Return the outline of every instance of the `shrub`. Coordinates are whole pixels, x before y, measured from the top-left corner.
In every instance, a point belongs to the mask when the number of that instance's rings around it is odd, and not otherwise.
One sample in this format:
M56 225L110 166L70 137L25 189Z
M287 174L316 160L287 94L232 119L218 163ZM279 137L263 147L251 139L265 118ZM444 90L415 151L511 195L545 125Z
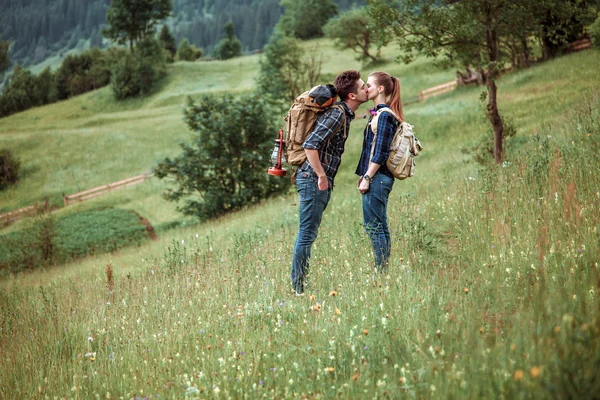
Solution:
M0 150L0 190L2 190L9 186L9 185L17 183L20 166L19 160L14 156L10 150L5 148Z
M180 43L177 52L177 58L182 61L194 61L203 56L203 51L192 44L190 45L188 39L183 39Z
M217 217L286 190L289 186L289 180L269 176L266 172L269 166L269 160L277 130L275 124L269 117L269 109L259 95L247 95L237 98L231 95L226 95L221 98L206 96L200 99L197 103L190 99L184 112L184 118L190 129L196 133L192 144L181 143L183 153L174 159L166 158L155 167L155 173L160 178L173 177L178 187L165 193L165 198L170 201L184 200L183 206L178 209L186 215L198 216L201 220Z
M59 68L56 72L56 87L58 99L64 99L90 91L108 84L110 77L110 69L106 54L95 47L80 54L71 54L66 57Z
M144 96L150 94L158 81L166 73L166 61L165 54L159 42L153 39L146 39L138 43L133 53L127 53L112 66L111 75L111 86L116 99L120 100L140 95Z

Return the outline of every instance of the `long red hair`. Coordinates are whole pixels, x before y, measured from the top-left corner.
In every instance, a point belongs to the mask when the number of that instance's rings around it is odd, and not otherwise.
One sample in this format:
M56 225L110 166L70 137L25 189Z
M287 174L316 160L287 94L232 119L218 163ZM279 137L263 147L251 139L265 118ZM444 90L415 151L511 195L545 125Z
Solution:
M400 93L400 82L398 78L392 76L386 72L378 71L379 72L374 72L369 75L374 77L376 82L377 86L383 86L385 96L390 99L388 104L395 115L399 118L401 122L404 122L405 120L402 108L401 98Z

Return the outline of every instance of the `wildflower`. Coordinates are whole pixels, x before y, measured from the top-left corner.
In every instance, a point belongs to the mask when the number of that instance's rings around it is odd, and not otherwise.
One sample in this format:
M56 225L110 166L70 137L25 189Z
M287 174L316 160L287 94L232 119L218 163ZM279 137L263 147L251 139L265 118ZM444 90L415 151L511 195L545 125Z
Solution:
M534 379L536 379L540 376L541 372L541 368L536 366L535 366L531 368L529 372L530 372L530 376Z
M338 293L334 290L332 290L329 294L329 296L335 297L337 294Z
M327 370L327 372L331 373L335 372L335 371L334 367L328 367Z
M367 336L369 332L368 329L364 329L363 332L364 335Z
M399 380L400 383L403 384L406 382L406 378L404 377L400 377Z
M468 288L464 288L464 293L467 294L469 293L469 289Z
M341 315L341 309L340 311L337 307L335 310L335 312L337 315Z
M515 371L513 375L513 379L516 381L522 381L524 375L522 370L519 369Z

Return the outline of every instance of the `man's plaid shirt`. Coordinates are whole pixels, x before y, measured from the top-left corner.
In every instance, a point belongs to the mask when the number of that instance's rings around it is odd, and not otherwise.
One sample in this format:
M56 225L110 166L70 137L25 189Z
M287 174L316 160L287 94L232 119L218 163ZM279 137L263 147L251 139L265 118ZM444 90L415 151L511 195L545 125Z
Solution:
M360 159L355 173L360 176L364 175L367 171L370 161L381 165L378 171L392 178L394 177L385 165L389 155L389 149L393 138L398 126L398 122L394 116L387 112L383 112L379 117L377 130L378 132L375 138L375 144L373 156L371 159L371 147L375 136L370 126L373 115L371 115L364 131L364 137L362 150ZM380 104L375 107L374 112L384 107L390 107L385 104Z
M344 151L345 143L349 133L350 127L350 122L354 119L355 115L345 102L338 102L337 105L342 105L345 110L345 113L335 106L324 112L318 117L313 130L309 135L303 145L303 149L309 149L318 150L319 154L319 158L328 180L329 186L332 189L334 185L334 179L341 162L341 157ZM308 160L299 168L299 172L309 172L314 174L314 171ZM345 117L345 133L344 130L344 113Z

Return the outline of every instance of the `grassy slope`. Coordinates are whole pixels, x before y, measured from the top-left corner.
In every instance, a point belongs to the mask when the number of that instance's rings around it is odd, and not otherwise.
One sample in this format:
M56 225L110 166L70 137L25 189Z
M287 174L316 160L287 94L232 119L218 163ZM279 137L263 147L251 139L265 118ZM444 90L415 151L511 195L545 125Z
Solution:
M182 120L182 110L186 97L230 91L237 92L252 89L258 68L259 56L250 56L232 60L203 63L177 63L170 67L169 74L157 92L150 97L117 103L113 101L110 88L104 88L70 100L34 109L0 120L0 146L9 146L21 160L23 172L20 185L15 189L0 193L0 212L6 212L42 201L48 196L52 204L61 205L63 193L68 194L116 181L147 171L160 159L178 154L180 141L189 139L190 133ZM166 188L163 182L153 180L146 184L104 197L93 202L133 208L157 226L174 224L181 220L173 205L165 203L159 194ZM404 96L414 96L420 89L449 80L450 73L435 68L424 60L409 66L394 66L387 64L382 66L407 77L403 89ZM350 53L341 53L333 49L328 41L322 40L306 45L312 48L316 43L324 54L323 73L327 76L334 76L342 66L349 68L361 68ZM394 58L394 50L390 48L385 54L390 59ZM11 229L16 229L20 224L14 224Z
M342 168L313 253L310 298L296 300L288 296L289 259L296 228L297 208L291 208L292 196L275 199L210 223L164 232L159 242L47 271L15 277L2 283L15 297L4 302L25 311L26 321L13 324L17 333L28 331L46 317L36 317L34 310L43 310L47 303L26 288L44 284L60 313L53 318L68 329L58 348L48 348L43 342L26 345L15 334L15 345L45 360L39 370L53 382L42 389L51 395L66 395L73 384L83 397L105 389L124 396L158 393L169 398L181 396L186 386L210 387L214 384L233 396L251 393L253 383L265 380L265 391L250 396L283 396L316 390L333 397L337 390L357 399L364 390L385 397L403 387L421 397L452 396L479 397L536 393L534 381L507 383L516 369L525 370L545 362L535 327L527 326L525 338L515 328L537 319L526 311L533 300L520 297L521 283L492 270L477 271L482 261L498 257L492 247L465 233L465 242L459 245L443 239L448 235L460 237L465 217L475 225L505 214L495 202L491 211L463 186L466 178L480 179L476 167L460 149L475 143L488 128L478 99L481 88L470 87L406 108L405 112L427 149L419 159L417 178L396 184L390 198L392 236L418 238L417 249L395 241L391 275L381 286L373 285L368 274L371 255L360 223L360 199L356 193L353 172L361 143L362 119L354 122ZM192 69L198 74L193 80L174 73L160 92L146 100L114 106L105 90L63 103L0 120L1 140L24 150L41 140L30 159L41 159L57 137L67 146L84 146L90 128L126 149L118 160L89 163L72 155L38 181L46 183L68 173L73 179L91 181L86 187L145 171L157 158L177 153L176 141L188 136L179 113L185 94L215 90L214 79L201 73L205 65L176 64L174 70ZM587 101L589 89L600 86L595 67L600 64L600 54L589 50L504 77L499 84L501 112L518 128L520 141L537 131L543 133L564 120L567 109ZM158 224L178 219L172 208L158 198L163 185L153 181L149 186L129 189L100 200L134 208ZM400 77L407 97L421 88L451 80L451 71L440 72L424 61L410 66L387 64L380 68ZM16 372L5 377L8 386L26 393L42 381L16 356L5 360ZM530 265L527 257L535 259L535 238L521 226L523 237L514 227L515 253L526 254L518 264ZM102 388L102 378L80 379L89 373L89 360L77 355L97 350L97 371L118 378L109 388ZM326 73L356 66L351 54L339 54L324 61ZM236 364L249 371L250 383L233 384L227 371ZM230 86L217 89L251 87L251 75L231 74ZM105 266L110 263L115 272L116 294L106 294ZM581 238L573 236L573 251L582 244L593 252L592 232L585 228ZM229 61L231 69L249 71L254 58ZM150 156L137 147L169 150ZM562 313L546 318L549 326L560 322ZM325 294L342 286L341 295L335 299ZM581 286L575 291L582 300L589 288ZM568 287L569 277L559 272L558 280ZM238 359L241 350L250 355L249 348L257 352L250 357ZM306 311L319 301L323 312ZM137 370L145 361L159 367ZM573 313L583 319L586 314L574 305ZM463 296L463 287L470 287L472 298ZM47 131L35 118L55 127ZM556 292L558 301L573 295ZM93 120L113 122L91 127ZM89 174L84 166L102 166ZM4 200L19 203L16 193ZM438 359L434 344L446 354ZM446 250L465 247L454 256ZM94 100L101 114L89 109ZM435 340L435 329L441 329L441 340ZM118 312L103 304L119 304ZM335 366L335 374L326 373L327 366ZM111 152L98 151L103 161ZM71 309L79 310L76 318L69 317ZM85 337L95 335L96 342L86 342ZM29 307L18 296L30 297ZM288 370L276 375L270 368ZM154 357L138 350L147 347ZM208 339L200 329L215 336ZM489 364L490 373L479 368ZM115 354L123 359L110 362ZM540 219L534 215L530 226Z

